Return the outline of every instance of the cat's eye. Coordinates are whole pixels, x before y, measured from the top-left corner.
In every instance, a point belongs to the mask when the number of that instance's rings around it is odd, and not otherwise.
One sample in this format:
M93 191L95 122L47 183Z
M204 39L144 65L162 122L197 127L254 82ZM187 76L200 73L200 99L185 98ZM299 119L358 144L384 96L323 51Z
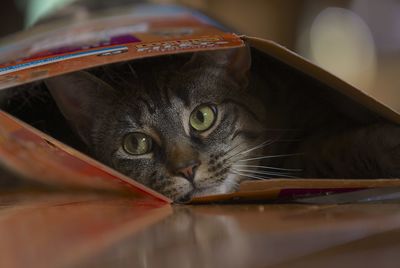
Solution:
M204 104L199 106L194 109L190 116L189 122L191 127L195 130L201 132L205 131L211 128L215 122L216 121L217 113L216 107L211 105L204 105Z
M128 153L132 155L142 155L148 153L152 150L152 138L142 133L136 132L132 132L134 133L130 133L124 137L123 142L123 149Z

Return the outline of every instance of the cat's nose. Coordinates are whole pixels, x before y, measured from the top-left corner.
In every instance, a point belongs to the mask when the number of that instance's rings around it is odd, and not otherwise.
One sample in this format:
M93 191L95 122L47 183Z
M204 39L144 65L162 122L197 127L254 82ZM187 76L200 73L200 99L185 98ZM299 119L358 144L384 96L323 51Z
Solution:
M188 164L181 168L177 169L175 173L182 176L188 180L188 181L193 182L194 176L195 178L195 173L200 163L199 161L192 161L192 162Z

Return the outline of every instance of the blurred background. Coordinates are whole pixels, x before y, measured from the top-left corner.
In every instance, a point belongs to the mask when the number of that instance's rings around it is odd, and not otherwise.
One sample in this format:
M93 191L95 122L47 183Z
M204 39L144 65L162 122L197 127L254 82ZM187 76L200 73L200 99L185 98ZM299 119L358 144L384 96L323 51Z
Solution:
M191 7L199 10L240 33L269 39L277 42L303 56L329 71L377 98L400 112L400 0L275 0L153 0L152 2L166 4L178 4ZM0 33L3 37L11 33L29 27L42 16L76 2L83 3L93 6L99 5L112 7L116 2L145 2L132 0L109 1L93 0L5 0L2 4Z

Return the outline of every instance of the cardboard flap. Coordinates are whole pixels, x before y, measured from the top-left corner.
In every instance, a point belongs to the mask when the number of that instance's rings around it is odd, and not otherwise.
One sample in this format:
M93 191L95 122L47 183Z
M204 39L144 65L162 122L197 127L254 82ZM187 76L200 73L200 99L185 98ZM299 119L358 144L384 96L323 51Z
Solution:
M113 63L148 57L171 54L238 47L243 46L243 41L239 36L219 29L213 22L195 14L188 9L176 7L147 5L130 7L126 11L90 17L81 21L64 21L64 25L57 21L51 21L10 37L5 40L0 41L0 89L7 88L58 75Z
M355 192L367 189L391 187L400 187L400 180L396 179L366 179L362 180L350 179L273 179L261 181L243 181L236 192L232 193L206 196L193 198L190 202L192 204L198 204L214 202L232 202L236 203L249 202L264 202L268 201L273 202L284 202L293 201L299 198L321 196L341 194L342 193Z
M262 39L253 37L243 37L251 46L264 53L295 69L321 83L327 86L331 89L341 94L344 98L333 96L335 102L335 106L342 110L344 110L358 119L368 113L362 110L366 109L394 123L400 124L400 113L394 110L385 104L380 102L359 89L358 89L318 66L297 54L272 41ZM369 114L368 116L373 116L373 114Z
M128 194L143 201L157 203L169 203L172 201L160 194L105 166L75 150L40 132L1 111L0 112L0 167L7 169L15 174L15 179L19 176L28 180L47 186L63 190L91 190L103 192L113 192L123 194ZM3 176L0 180L6 180Z

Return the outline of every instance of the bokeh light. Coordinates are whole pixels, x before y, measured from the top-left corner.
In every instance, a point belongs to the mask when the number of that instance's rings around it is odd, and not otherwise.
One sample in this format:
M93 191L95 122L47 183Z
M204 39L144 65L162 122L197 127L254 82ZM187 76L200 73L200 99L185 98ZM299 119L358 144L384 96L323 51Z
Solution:
M360 88L368 90L374 83L376 71L376 54L374 40L370 30L365 22L355 13L347 9L334 7L330 7L325 9L316 17L311 26L310 33L309 58L317 64L348 82Z

